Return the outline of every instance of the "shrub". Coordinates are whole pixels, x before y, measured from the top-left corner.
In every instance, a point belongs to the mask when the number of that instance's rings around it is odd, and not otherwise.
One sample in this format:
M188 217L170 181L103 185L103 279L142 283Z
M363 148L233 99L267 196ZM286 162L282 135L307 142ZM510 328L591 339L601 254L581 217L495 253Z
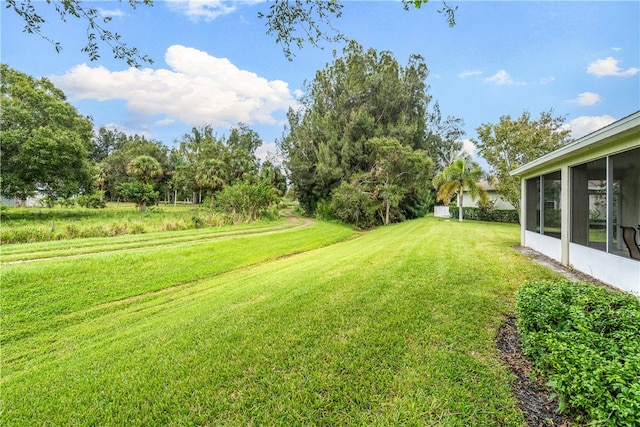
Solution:
M516 223L520 222L517 210L484 209L483 208L467 207L463 207L463 218L465 219L493 222ZM453 218L458 218L458 207L454 207L450 206L450 216Z
M43 241L53 240L56 238L49 229L42 227L29 227L14 229L7 227L2 227L0 234L0 243L4 244L23 243L29 243Z
M75 225L73 224L72 224L65 226L64 233L67 238L76 238L81 236L81 232L79 228Z
M376 225L376 212L379 206L372 200L371 196L362 191L359 187L357 183L342 182L338 187L333 190L331 201L331 207L335 216L345 222L352 224L357 228L364 229L372 227Z
M316 211L316 216L318 219L328 221L335 220L336 218L333 211L331 203L328 201L321 200L317 202Z
M183 230L188 228L186 223L185 223L184 219L164 219L160 227L161 231L172 231Z
M114 237L112 236L126 235L128 232L126 224L117 223L113 223L110 227L108 231L109 236Z
M43 207L49 208L53 208L55 206L56 200L53 198L49 196L46 196L39 200L39 204Z
M193 227L197 229L205 227L204 226L204 219L198 216L194 215L192 218Z
M218 227L233 223L232 219L228 215L215 213L206 215L203 221L209 226L214 227Z
M618 426L631 426L640 425L640 327L640 302L636 297L587 284L577 284L565 281L532 283L523 285L517 295L518 328L522 336L524 349L538 372L550 379L549 384L556 388L561 397L561 409L570 409L577 418L599 425Z
M74 207L76 203L75 199L71 197L67 197L69 198L60 198L57 200L61 207L66 208Z
M138 207L139 205L141 211L146 211L147 206L155 204L159 197L159 192L153 190L153 185L139 182L126 182L119 185L118 188L119 193L127 200L134 202Z
M91 193L77 196L77 202L79 206L87 208L91 208L95 209L106 208L106 203L104 199L104 192L100 191L96 191Z
M273 187L268 183L264 182L260 182L256 184L246 181L242 181L230 186L227 186L215 195L215 205L221 212L230 216L237 222L254 221L259 217L266 213L272 205L277 204L279 197Z
M130 234L141 234L145 233L145 228L143 223L141 222L133 222L128 225L128 230Z

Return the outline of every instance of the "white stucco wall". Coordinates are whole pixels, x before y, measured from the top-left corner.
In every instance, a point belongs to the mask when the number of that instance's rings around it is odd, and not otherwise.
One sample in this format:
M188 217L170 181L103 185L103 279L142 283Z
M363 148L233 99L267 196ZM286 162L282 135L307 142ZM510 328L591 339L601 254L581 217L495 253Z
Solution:
M525 233L525 240L522 246L525 246L535 250L561 263L562 252L561 241L562 240L526 230Z
M606 283L624 291L640 295L640 262L577 244L570 243L569 248L569 263L576 269L592 276Z
M494 202L494 208L501 210L511 210L516 209L508 202L501 198L497 191L493 190L488 190L488 196L490 201ZM465 191L463 195L464 199L464 207L479 207L479 199L474 199Z

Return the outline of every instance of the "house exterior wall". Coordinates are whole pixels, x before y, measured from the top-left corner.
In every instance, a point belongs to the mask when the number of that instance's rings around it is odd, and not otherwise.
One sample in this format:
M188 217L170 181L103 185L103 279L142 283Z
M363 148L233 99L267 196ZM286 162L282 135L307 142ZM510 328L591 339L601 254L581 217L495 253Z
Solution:
M614 220L618 221L617 225L640 225L640 165L627 167L625 179L617 181L619 186L626 185L623 195L619 187L615 190L625 199L623 204L613 189L612 159L618 154L623 153L619 158L630 154L637 155L636 149L640 150L640 111L633 114L535 161L514 170L511 174L522 178L521 215L521 244L535 250L624 291L640 294L640 260L632 259L624 252L624 245L619 238L614 243L613 236L615 235ZM609 201L607 205L607 224L605 249L596 249L588 246L590 240L587 234L587 245L571 242L572 225L582 226L575 221L588 221L588 212L572 211L572 199L580 197L584 198L585 189L572 188L572 168L603 158L607 159L607 170L606 181L610 183L611 200L616 197L617 206ZM560 171L561 187L560 210L561 214L559 238L543 235L544 223L540 232L531 231L532 225L536 225L536 218L528 218L532 215L540 215L540 196L527 191L527 180ZM587 180L577 175L576 179L587 187ZM586 205L580 208L589 211L589 205L585 200Z
M497 191L493 190L488 190L488 195L490 201L494 202L494 208L501 210L515 210L514 206L507 201L503 200L500 196ZM465 190L464 195L464 203L465 207L479 207L479 199L473 199Z
M570 243L571 265L576 269L597 278L601 281L617 287L628 292L640 295L640 262L632 260L574 243Z
M561 245L561 241L557 239L529 231L525 231L525 237L522 245L530 248L542 253L558 262L561 262L562 256Z

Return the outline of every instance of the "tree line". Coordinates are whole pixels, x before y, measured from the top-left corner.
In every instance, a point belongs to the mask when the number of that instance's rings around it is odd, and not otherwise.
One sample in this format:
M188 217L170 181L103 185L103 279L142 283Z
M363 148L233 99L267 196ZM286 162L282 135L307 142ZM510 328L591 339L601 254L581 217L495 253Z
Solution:
M53 202L79 195L84 204L100 206L106 200L134 200L142 210L161 199L166 201L187 200L255 219L261 206L274 202L289 189L306 214L334 217L363 228L424 216L436 201L447 204L457 198L461 207L464 190L483 200L487 197L475 184L485 173L462 151L463 119L441 114L438 102L433 100L426 81L429 72L423 57L412 55L405 66L400 65L391 52L365 48L351 41L339 56L335 51L333 61L317 72L311 82L307 82L297 110L289 109L283 137L277 141L283 168L271 161L260 162L255 153L262 141L258 133L241 123L231 129L228 137L215 135L211 126L195 127L177 140L172 148L141 135L127 135L115 129L100 128L94 136L91 122L66 101L65 95L46 78L36 79L2 64L0 129L2 133L0 190L5 197L24 199L38 191ZM477 148L489 164L501 195L518 208L519 182L508 171L568 142L568 130L562 127L563 118L546 111L535 121L526 110L517 121L503 115L498 124L484 124L478 128Z
M1 81L2 109L0 113L0 130L2 134L1 156L0 190L3 196L21 201L40 193L50 205L57 202L66 203L73 198L89 207L102 207L105 201L127 200L136 202L142 210L162 198L166 201L187 200L199 204L205 200L213 207L216 197L221 192L219 199L227 202L218 208L238 213L239 206L246 217L255 219L257 214L255 200L262 200L262 206L274 202L286 192L286 179L280 168L269 161L260 162L255 153L262 141L258 133L241 123L231 129L229 135L220 137L214 134L211 126L195 127L177 141L177 146L170 148L163 143L140 135L128 135L115 129L100 128L94 136L92 123L67 102L65 95L46 78L36 79L2 64L0 69ZM241 197L253 199L251 203L244 202Z

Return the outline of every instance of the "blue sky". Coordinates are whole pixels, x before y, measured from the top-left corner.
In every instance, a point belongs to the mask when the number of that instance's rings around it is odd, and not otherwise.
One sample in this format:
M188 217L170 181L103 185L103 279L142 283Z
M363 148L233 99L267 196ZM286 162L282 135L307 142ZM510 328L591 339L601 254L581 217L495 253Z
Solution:
M155 63L131 70L124 62L113 59L109 48L102 47L100 61L92 62L80 51L86 41L86 26L73 18L62 24L52 6L36 1L40 13L47 21L42 32L63 45L62 53L56 53L52 44L35 35L22 33L22 21L2 4L0 60L13 68L36 77L48 76L64 93L81 114L91 116L96 127L107 126L129 133L143 134L171 146L194 126L213 124L219 135L228 134L228 129L241 120L259 133L265 143L259 152L275 151L274 141L283 135L287 107L294 105L306 81L312 81L315 72L331 62L333 49L341 51L341 44L324 44L324 49L306 46L289 62L273 37L265 34L265 22L257 18L258 11L268 12L269 3L258 0L239 2L219 0L156 0L153 7L130 8L127 1L85 2L114 18L108 26L122 35L125 41L153 58ZM343 15L333 25L365 47L391 51L403 66L411 54L421 54L430 70L428 82L433 100L439 102L442 113L464 119L467 140L477 137L475 129L483 123L497 123L502 115L520 116L525 109L535 117L553 107L555 115L564 115L576 138L640 109L640 2L466 1L448 3L457 7L457 25L451 29L438 11L443 3L432 0L420 10L405 11L398 1L344 1Z

